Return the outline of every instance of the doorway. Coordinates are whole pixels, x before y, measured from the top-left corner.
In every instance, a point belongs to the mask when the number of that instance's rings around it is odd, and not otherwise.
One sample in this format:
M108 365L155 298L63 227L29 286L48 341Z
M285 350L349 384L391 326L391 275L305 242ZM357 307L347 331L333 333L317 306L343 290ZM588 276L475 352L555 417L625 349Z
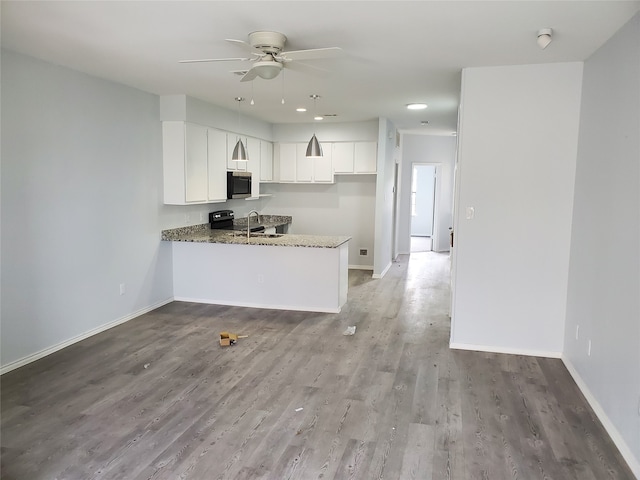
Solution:
M434 251L434 245L435 194L436 190L436 166L432 164L425 164L415 163L412 166L411 185L411 202L410 253Z

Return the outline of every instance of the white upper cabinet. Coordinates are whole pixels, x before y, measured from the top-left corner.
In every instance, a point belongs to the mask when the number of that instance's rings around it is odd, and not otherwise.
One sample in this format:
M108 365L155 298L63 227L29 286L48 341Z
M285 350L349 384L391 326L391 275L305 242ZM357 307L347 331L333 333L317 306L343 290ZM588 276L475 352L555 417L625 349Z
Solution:
M377 169L377 142L340 142L332 144L333 158L333 171L337 174L363 174L376 173Z
M322 143L323 153L323 157L317 158L307 158L306 153L307 143L280 143L276 145L274 162L276 162L279 168L279 177L278 181L284 183L333 183L333 172L331 160L331 144Z
M186 151L185 160L186 182L186 202L201 202L207 200L207 128L199 125L186 123Z
M261 150L260 153L260 182L271 182L274 180L273 163L273 144L267 141L261 140L260 145Z
M332 152L333 168L335 173L354 173L354 142L341 142L332 144Z
M306 151L307 145L302 143L296 143L296 182L308 183L313 182L314 164L314 159L306 158Z
M323 151L323 157L313 159L314 164L313 173L313 181L317 183L333 183L334 181L332 161L332 144L328 143L320 143ZM306 144L305 146L305 154L306 152Z
M355 142L354 147L354 173L377 173L377 142Z
M246 162L248 172L252 173L252 191L251 198L259 198L260 177L261 159L261 147L259 139L248 137L246 140L246 145L248 158L248 162Z
M218 201L226 201L227 197L226 173L227 169L227 136L226 132L210 128L207 130L208 138L208 200L213 202Z
M166 121L162 123L163 135L163 161L164 183L164 202L168 204L176 204L181 205L191 203L200 203L207 202L207 128L202 126L178 121Z
M278 156L277 160L279 164L279 182L296 182L297 145L294 143L280 143L278 146Z
M162 121L163 141L163 170L164 204L185 205L195 203L204 203L223 202L227 200L227 170L248 171L252 173L252 197L258 199L263 168L267 181L273 181L274 174L273 155L273 143L256 138L249 137L183 121ZM248 162L231 161L231 157L238 139L241 138L247 150ZM295 151L293 173L295 179Z

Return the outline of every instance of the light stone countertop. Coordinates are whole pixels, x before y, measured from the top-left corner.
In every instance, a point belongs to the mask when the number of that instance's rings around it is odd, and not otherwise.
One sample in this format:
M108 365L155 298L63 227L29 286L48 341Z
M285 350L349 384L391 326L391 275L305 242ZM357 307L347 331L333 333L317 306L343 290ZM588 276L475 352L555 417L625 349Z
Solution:
M212 230L209 223L199 225L163 230L161 240L167 241L206 243L263 245L297 247L324 248L336 248L350 240L351 236L332 236L285 234L278 234L271 236L267 234L253 233L248 241L246 232L237 230ZM277 226L260 222L267 227ZM282 225L283 221L276 224Z

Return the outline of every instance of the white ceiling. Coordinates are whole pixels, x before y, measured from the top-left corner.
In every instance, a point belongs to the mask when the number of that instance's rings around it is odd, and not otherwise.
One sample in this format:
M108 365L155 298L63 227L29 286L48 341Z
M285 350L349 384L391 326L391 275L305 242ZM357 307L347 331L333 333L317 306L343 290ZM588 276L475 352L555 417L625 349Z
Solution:
M254 97L255 106L243 105L242 113L272 123L312 122L313 102L308 95L319 94L317 113L338 115L325 121L361 121L383 116L389 118L400 130L449 135L455 131L462 67L547 63L585 60L640 9L640 1L288 1L1 1L2 47L160 95L185 94L236 111L235 96ZM248 33L258 30L275 30L288 36L285 50L340 46L346 55L340 59L314 60L313 65L332 70L326 78L287 70L284 79L244 81L228 71L244 68L247 62L179 64L177 60L198 58L243 57L247 54L224 38L247 40ZM538 48L535 34L542 27L554 28L554 40L546 50ZM427 102L429 109L417 113L405 110L406 103ZM295 113L297 105L310 108L306 114ZM422 120L430 122L425 128L419 124ZM284 90L285 104L280 104Z

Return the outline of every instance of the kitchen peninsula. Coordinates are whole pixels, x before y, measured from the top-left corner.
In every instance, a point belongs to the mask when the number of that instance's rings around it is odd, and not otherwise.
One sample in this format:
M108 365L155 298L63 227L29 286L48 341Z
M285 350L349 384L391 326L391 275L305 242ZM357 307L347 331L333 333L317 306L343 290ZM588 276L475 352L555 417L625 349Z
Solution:
M290 234L252 233L248 239L246 230L212 230L209 224L205 224L162 231L162 241L172 241L174 300L250 307L338 313L346 301L348 284L348 236L325 236ZM237 224L242 225L242 219L237 219ZM266 226L272 218L266 217Z

